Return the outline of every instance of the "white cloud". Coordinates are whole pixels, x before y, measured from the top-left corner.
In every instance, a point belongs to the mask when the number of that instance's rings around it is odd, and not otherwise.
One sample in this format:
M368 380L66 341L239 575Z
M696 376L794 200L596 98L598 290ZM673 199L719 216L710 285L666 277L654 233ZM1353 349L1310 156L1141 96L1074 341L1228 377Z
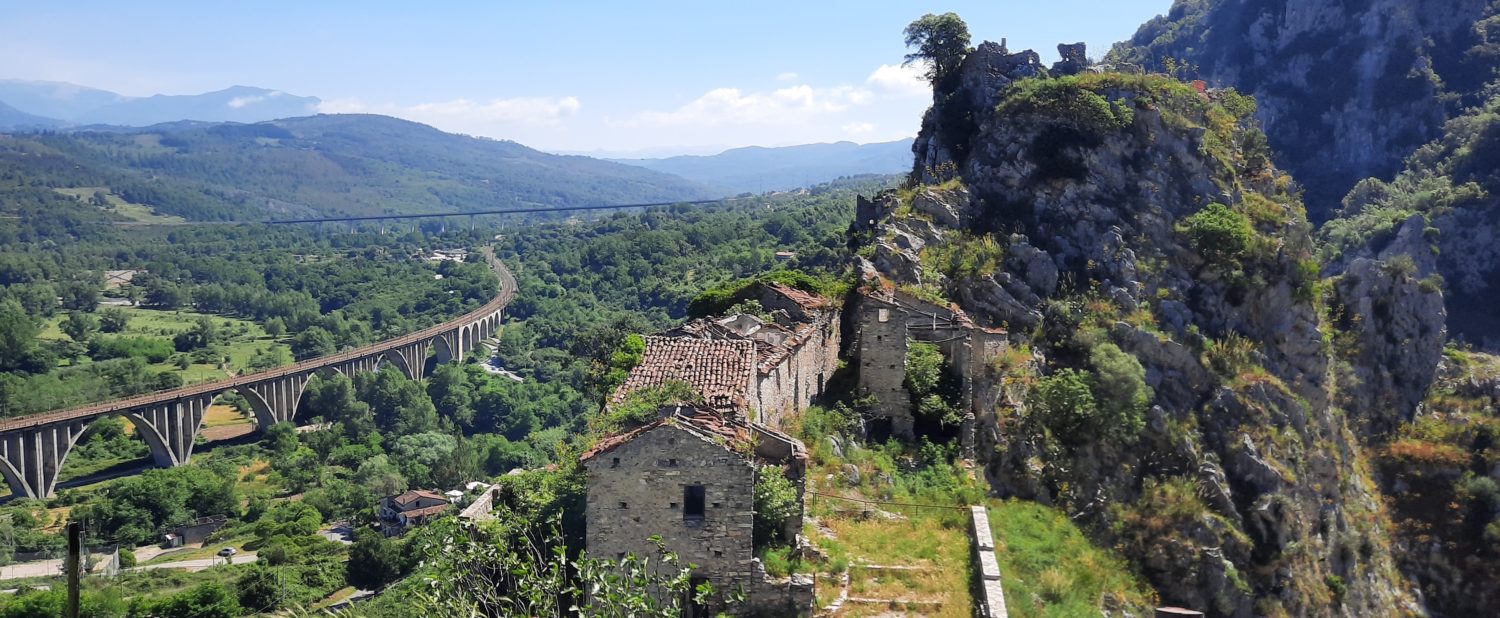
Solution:
M267 99L282 96L286 93L279 91L270 91L263 95L256 95L236 97L231 99L227 104L230 108L237 109L267 100Z
M390 115L426 123L445 129L478 132L475 128L484 127L493 128L496 124L556 125L579 112L581 104L578 98L570 96L560 98L526 97L480 101L461 99L404 106L385 104L372 105L353 99L322 101L317 110L322 113L370 113Z
M267 98L263 96L247 96L233 98L227 103L230 108L238 109L249 105L263 101Z
M875 128L874 124L866 122L852 122L842 126L841 129L845 134L852 136L860 136L867 135L873 132Z
M931 95L931 89L923 74L926 70L925 65L915 63L910 65L882 65L873 71L867 79L866 84L884 93L902 96L927 96Z
M794 72L784 72L777 75L776 78L779 81L791 81L797 79L799 75Z
M767 92L743 92L737 88L717 88L670 112L643 112L621 126L667 126L776 125L803 124L813 116L843 112L854 106L864 105L870 102L872 94L869 90L847 86L828 88L816 88L806 85L798 85Z

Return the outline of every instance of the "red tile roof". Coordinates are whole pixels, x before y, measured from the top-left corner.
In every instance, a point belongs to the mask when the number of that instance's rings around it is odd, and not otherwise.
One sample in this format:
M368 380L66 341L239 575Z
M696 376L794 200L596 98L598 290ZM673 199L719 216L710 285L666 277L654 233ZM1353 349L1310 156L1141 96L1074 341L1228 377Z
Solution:
M723 438L727 444L750 444L751 434L748 425L740 421L730 419L713 410L692 408L684 404L676 404L676 410L652 422L635 429L603 438L579 458L581 462L615 449L640 435L668 424L672 424L707 437L711 436Z
M714 409L744 408L755 365L755 345L747 340L719 340L679 337L647 336L645 349L641 361L615 393L611 401L618 404L631 392L644 388L659 386L670 381L688 382Z

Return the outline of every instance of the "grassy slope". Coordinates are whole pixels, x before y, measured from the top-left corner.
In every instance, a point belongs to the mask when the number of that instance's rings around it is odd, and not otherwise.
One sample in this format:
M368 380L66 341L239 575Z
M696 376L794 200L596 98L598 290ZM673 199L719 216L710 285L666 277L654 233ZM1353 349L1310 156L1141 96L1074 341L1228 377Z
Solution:
M152 370L178 373L187 384L207 382L230 377L230 372L237 374L245 372L250 359L259 351L275 347L286 350L290 358L290 349L286 344L267 335L261 326L251 321L213 315L208 315L225 332L237 330L242 326L246 329L244 334L231 336L220 347L222 354L229 359L225 368L209 364L192 364L186 369L179 369L171 361L149 365ZM166 311L134 307L119 307L130 316L127 328L121 335L152 337L170 340L174 334L192 329L197 318L206 314L183 310ZM58 326L65 316L61 314L49 319L39 337L45 339L67 339Z

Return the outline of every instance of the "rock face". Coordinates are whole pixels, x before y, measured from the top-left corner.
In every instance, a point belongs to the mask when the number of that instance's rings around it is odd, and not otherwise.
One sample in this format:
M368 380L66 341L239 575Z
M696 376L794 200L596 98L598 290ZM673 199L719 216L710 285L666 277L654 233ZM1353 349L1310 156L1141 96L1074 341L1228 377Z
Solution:
M1420 148L1409 159L1406 168L1389 183L1371 178L1360 183L1345 199L1339 216L1326 224L1320 234L1330 273L1341 272L1360 259L1397 260L1410 265L1429 289L1442 288L1449 332L1457 339L1490 351L1500 350L1500 314L1494 309L1500 297L1500 175L1494 162L1500 159L1500 95L1447 123L1443 136Z
M1282 163L1306 186L1309 211L1314 220L1328 219L1347 190L1366 177L1389 178L1414 149L1439 135L1444 119L1469 104L1488 78L1497 50L1482 24L1498 10L1489 0L1177 0L1168 14L1144 24L1131 40L1117 45L1106 61L1135 63L1152 70L1168 70L1168 59L1188 77L1204 79L1212 86L1233 87L1256 97L1271 145ZM1458 95L1452 101L1438 95Z
M1397 271L1389 263L1362 258L1354 261L1334 282L1332 300L1336 327L1350 338L1347 388L1341 389L1343 407L1359 423L1362 435L1377 436L1390 433L1402 422L1411 420L1433 381L1446 339L1443 293L1437 289L1425 289L1412 274Z
M1360 445L1333 404L1332 361L1323 333L1330 327L1316 308L1318 270L1308 222L1289 179L1255 151L1255 124L1237 96L1204 93L1165 77L1087 71L1068 77L1020 81L1045 73L1030 52L1015 53L986 42L963 62L954 91L939 93L916 142L912 188L861 202L853 235L871 267L896 285L946 297L986 326L1007 327L1015 344L1031 347L1032 360L1003 370L1000 423L978 450L996 491L1057 505L1092 525L1101 541L1123 549L1169 604L1187 605L1215 616L1290 615L1392 616L1412 608L1389 552L1377 495L1360 465ZM1408 300L1386 325L1419 334L1429 326L1415 315L1431 305L1410 279L1382 280L1375 272L1364 279L1345 279L1349 294L1388 293ZM1087 376L1091 400L1056 413L1038 392L1075 368ZM1426 352L1370 344L1370 356L1419 364Z

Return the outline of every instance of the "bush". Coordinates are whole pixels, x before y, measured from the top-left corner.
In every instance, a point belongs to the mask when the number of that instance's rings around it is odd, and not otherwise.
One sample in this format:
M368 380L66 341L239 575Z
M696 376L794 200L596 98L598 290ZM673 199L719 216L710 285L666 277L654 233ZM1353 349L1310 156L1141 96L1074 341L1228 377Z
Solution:
M1178 227L1178 231L1185 234L1194 248L1201 254L1211 259L1231 259L1243 255L1250 245L1254 233L1249 220L1245 215L1231 210L1223 204L1213 203L1198 212L1184 219Z
M1091 420L1097 416L1097 405L1085 374L1073 369L1061 369L1054 374L1041 378L1028 396L1027 402L1033 412L1039 416L1045 426L1056 436L1068 442L1081 442L1088 437L1086 430Z
M998 107L997 113L1038 113L1067 120L1095 134L1123 129L1130 126L1133 121L1133 111L1126 105L1117 103L1113 104L1102 95L1087 88L1076 75L1054 79L1029 79L1016 82L1007 93L1005 98Z
M1406 254L1398 254L1389 258L1382 264L1381 269L1389 276L1403 280L1409 278L1417 272L1417 267L1412 257Z
M788 544L791 540L785 535L784 523L787 518L797 515L801 509L796 489L790 481L786 479L781 468L774 466L766 466L759 469L754 492L754 515L753 532L754 544L759 547Z
M1120 437L1133 438L1144 428L1143 414L1153 394L1145 382L1145 370L1135 357L1125 352L1113 343L1104 343L1095 347L1090 353L1090 361L1096 372L1092 385L1099 407L1100 417L1094 420L1099 428Z
M150 363L163 363L175 352L171 342L164 339L149 337L119 336L100 336L93 339L89 345L89 357L95 360L105 360L117 358L141 358Z

